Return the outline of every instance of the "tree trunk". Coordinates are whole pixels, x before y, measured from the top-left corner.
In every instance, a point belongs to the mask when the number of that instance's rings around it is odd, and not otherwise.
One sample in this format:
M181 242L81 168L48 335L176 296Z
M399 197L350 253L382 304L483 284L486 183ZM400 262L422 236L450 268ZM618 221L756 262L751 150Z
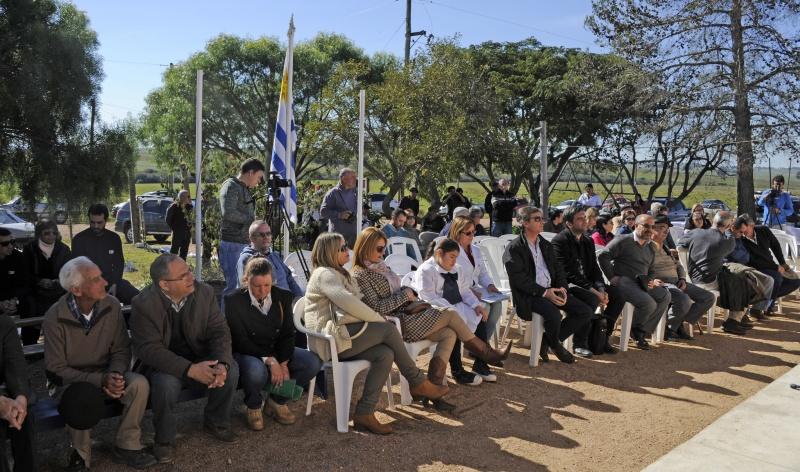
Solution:
M751 117L746 79L742 19L742 7L741 0L733 0L731 12L731 27L732 47L734 55L734 116L738 179L737 180L737 210L739 214L746 213L750 215L755 215L754 187L753 176L754 161L752 139Z
M141 242L141 233L139 203L136 197L135 172L135 168L131 168L129 175L129 206L131 222L130 223L133 230L133 243L136 244Z

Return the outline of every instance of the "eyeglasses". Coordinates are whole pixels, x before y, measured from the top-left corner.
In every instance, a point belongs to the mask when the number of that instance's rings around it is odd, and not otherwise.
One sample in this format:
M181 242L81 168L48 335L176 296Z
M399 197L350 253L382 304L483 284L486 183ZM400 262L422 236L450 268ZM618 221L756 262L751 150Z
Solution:
M256 232L251 234L254 236L256 236L256 235L260 236L264 238L272 237L272 233L270 232Z
M474 229L473 231L462 231L461 234L462 234L469 237L469 236L473 236L475 233Z
M188 280L188 279L193 277L193 274L191 270L189 270L181 275L177 278L171 279L160 279L163 281L170 282Z
M1 242L0 241L0 246L5 247L16 244L16 240L14 239L10 239L12 240Z
M541 222L544 220L542 216L538 216L534 217L529 217L527 221Z
M348 251L348 246L346 245L342 245L344 246L341 246L339 251L343 253L349 252Z
M375 250L379 253L383 253L385 250L385 246L376 246Z

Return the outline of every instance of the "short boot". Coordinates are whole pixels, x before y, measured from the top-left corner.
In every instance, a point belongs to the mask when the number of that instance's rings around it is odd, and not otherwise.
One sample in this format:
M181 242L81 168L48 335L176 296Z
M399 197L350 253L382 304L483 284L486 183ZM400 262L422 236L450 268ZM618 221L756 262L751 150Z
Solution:
M354 428L358 430L365 430L374 434L385 435L392 434L393 430L390 424L381 424L374 415L374 413L366 415L355 415L353 418Z
M417 397L425 397L432 400L438 399L445 395L449 392L449 387L440 385L435 385L426 378L422 383L410 387L409 389L412 396Z
M504 351L497 350L492 348L485 342L476 336L470 340L463 343L464 347L470 352L480 359L490 365L496 366L500 366L503 360L508 359L513 342L509 342L509 343Z

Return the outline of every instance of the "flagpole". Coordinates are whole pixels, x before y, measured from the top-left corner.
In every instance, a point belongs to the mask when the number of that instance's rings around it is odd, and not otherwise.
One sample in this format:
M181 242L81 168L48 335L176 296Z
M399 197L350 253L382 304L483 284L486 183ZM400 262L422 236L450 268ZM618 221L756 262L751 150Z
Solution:
M364 190L363 186L364 172L364 136L365 132L364 128L365 116L365 89L359 90L359 110L358 153L357 202L356 235L360 234L363 220L363 202Z
M286 155L286 178L290 175L289 168L291 167L293 172L295 164L294 159L295 152L294 147L293 116L292 110L293 98L293 39L295 28L293 20L293 15L291 15L289 27L287 35L288 37L287 52L288 72L287 89L288 105L284 109L285 117L284 122L288 124L288 129L286 131L287 138ZM290 236L289 225L292 222L287 220L283 228L283 248L282 257L285 258L290 254ZM284 207L291 196L291 187L287 194L286 190L282 191L284 198ZM289 184L296 186L296 180ZM294 176L294 172L290 173Z
M195 254L196 258L195 267L195 277L198 281L202 281L202 256L203 252L202 243L202 176L202 125L203 91L204 70L197 70L196 87L196 129L195 152L196 179L195 202L194 210L195 212Z

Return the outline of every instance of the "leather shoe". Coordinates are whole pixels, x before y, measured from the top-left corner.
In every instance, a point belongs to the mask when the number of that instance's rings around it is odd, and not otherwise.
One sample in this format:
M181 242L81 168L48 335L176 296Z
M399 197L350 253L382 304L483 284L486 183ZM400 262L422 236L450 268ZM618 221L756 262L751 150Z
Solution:
M677 333L673 330L669 328L666 328L664 336L665 341L676 341L680 339L680 338Z
M723 331L727 333L738 335L745 335L746 331L735 319L729 318L723 322L722 327Z
M449 387L440 385L435 385L426 378L422 383L410 387L410 393L414 396L419 396L428 398L432 400L440 398L449 392Z
M749 315L759 321L765 321L768 319L764 312L760 310L751 308L749 311Z
M143 450L130 450L114 447L112 455L112 460L114 463L126 465L129 467L140 470L147 468L157 463L157 459Z
M754 327L754 324L747 315L744 315L742 319L739 321L739 325L745 329L750 329Z
M382 424L375 418L374 413L366 415L355 415L353 418L354 428L358 430L365 430L374 434L385 435L392 434L393 430L390 424Z
M270 398L268 398L264 406L264 413L273 418L279 423L283 425L290 425L295 423L296 419L293 413L291 412L286 404L279 404Z
M153 453L158 463L169 463L173 462L174 458L174 452L172 444L168 443L161 444L156 442L153 446Z
M542 343L539 354L541 361L545 363L549 362L549 356L548 354L549 348L546 343Z
M264 428L264 423L263 414L261 408L253 409L247 408L246 413L247 423L249 428L254 431L262 431Z
M554 347L550 348L556 356L561 362L570 364L575 362L575 358L572 353L571 353L559 343Z
M641 350L650 350L650 346L648 342L643 338L645 337L640 337L642 338L636 340L636 347Z
M580 347L575 347L574 350L574 355L579 357L586 358L591 358L593 357L593 353L588 349Z
M685 340L689 341L695 339L687 332L686 332L682 325L676 330L675 334L676 333L679 339Z
M232 443L236 443L238 439L237 435L232 431L230 427L217 426L206 422L204 425L204 431L210 436L222 442Z

